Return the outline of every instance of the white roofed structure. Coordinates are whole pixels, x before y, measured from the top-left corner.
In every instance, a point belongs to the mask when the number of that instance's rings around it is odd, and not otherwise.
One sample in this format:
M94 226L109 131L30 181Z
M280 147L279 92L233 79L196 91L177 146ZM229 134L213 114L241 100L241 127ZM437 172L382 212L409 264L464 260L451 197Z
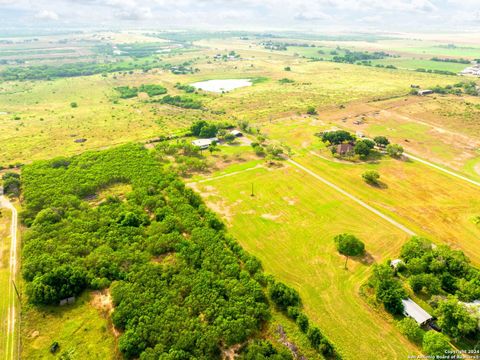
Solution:
M205 149L209 147L213 142L218 142L218 138L210 138L208 139L199 139L192 141L192 144L201 148L201 149Z
M392 268L397 268L397 267L400 263L404 263L403 262L401 259L395 259L390 262L390 266L394 267Z
M407 299L402 299L402 303L404 307L404 315L412 318L420 325L422 325L426 323L433 318L430 314L429 314L421 307L415 302L409 298Z

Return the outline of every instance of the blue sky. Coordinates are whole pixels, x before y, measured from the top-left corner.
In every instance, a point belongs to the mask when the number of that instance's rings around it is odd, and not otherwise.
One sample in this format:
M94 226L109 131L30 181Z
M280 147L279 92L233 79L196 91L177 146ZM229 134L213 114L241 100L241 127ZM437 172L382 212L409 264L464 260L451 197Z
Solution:
M39 26L60 28L90 25L94 27L117 27L176 28L271 29L295 29L352 31L365 30L397 31L414 32L418 31L463 30L480 30L480 0L290 0L168 0L0 0L0 27L23 26Z

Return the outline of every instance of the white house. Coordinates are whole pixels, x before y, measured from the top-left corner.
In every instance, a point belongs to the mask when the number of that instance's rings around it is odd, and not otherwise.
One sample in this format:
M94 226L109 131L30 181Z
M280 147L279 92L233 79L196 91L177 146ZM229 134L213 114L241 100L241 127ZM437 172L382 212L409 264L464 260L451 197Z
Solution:
M409 298L407 299L402 299L402 303L404 307L404 315L413 318L419 325L423 325L433 319L431 315L426 312L425 310L412 300Z

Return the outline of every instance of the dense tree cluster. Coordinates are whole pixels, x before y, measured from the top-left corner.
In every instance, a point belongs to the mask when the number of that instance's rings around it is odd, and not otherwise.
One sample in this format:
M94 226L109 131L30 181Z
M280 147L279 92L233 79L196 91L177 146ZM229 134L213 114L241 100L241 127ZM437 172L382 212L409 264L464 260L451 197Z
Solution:
M198 100L188 96L182 96L178 95L174 96L167 95L158 101L158 102L182 108L189 109L202 109L203 104L202 103L202 102Z
M289 351L284 349L278 350L268 341L264 340L262 341L255 341L249 344L242 350L238 359L241 360L293 360L293 357Z
M417 292L422 291L430 295L441 294L445 295L450 294L456 295L460 299L464 301L472 301L480 298L480 271L470 265L469 260L462 251L450 249L447 245L441 245L433 246L429 240L419 237L414 237L402 247L401 256L406 266L400 270L409 280L413 290Z
M71 63L67 63L59 65L41 65L21 67L9 67L0 71L0 78L6 81L25 80L45 80L57 78L85 76L106 73L131 71L137 69L145 71L163 66L157 60L152 61L134 62L98 63L92 62Z
M439 94L447 94L460 95L465 94L473 96L477 96L480 95L477 84L473 80L468 82L460 82L453 85L447 85L443 87L438 85L432 88L432 92Z
M464 304L460 303L456 297L450 295L447 299L440 301L434 313L438 320L438 324L445 334L457 339L463 337L472 335L478 331L478 320L467 308Z
M194 93L196 90L196 88L190 85L186 84L184 84L176 83L175 88L185 91L187 93Z
M124 331L119 344L121 351L128 357L158 358L160 354L168 354L167 358L175 358L180 354L208 359L217 357L221 347L243 342L256 331L268 315L268 306L261 286L253 277L260 269L258 261L247 254L223 232L223 224L205 206L197 195L183 185L173 174L162 171L155 159L144 149L135 144L101 152L90 152L73 158L39 162L26 166L23 173L25 208L21 218L29 228L25 233L23 275L27 283L27 291L30 301L36 304L54 304L64 297L76 295L86 288L103 288L112 284L112 295L116 306L113 318L115 325ZM116 183L130 183L133 189L123 200L118 197L109 197L93 208L85 201L102 189Z
M450 71L445 70L433 69L418 68L414 71L418 72L431 73L443 75L449 75L456 76L457 74L457 73Z
M210 123L206 121L202 120L198 121L197 121L191 125L190 130L191 134L194 136L202 138L212 138L216 136L219 129L218 125L214 123Z
M221 357L222 350L235 344L248 343L241 353L242 359L291 359L288 353L274 349L266 342L248 341L258 333L263 322L269 318L270 312L264 287L267 283L259 261L245 252L225 231L223 223L207 209L198 195L184 185L168 167L161 167L158 158L163 154L179 152L195 154L198 148L165 143L161 149L148 150L139 145L128 145L100 152L88 152L72 158L58 158L25 166L22 174L24 209L21 216L25 226L22 274L25 280L29 301L35 304L57 304L61 299L79 294L86 289L110 288L115 309L112 315L113 324L122 331L119 341L119 348L126 358L157 359L215 359ZM289 306L299 307L300 301L298 293L282 284L272 283L268 294L286 313ZM127 193L102 197L102 190L121 183L130 189Z
M433 61L437 62L441 62L455 63L464 64L470 64L471 62L471 60L460 58L461 59L455 58L442 58L434 57L430 59Z
M443 356L448 356L447 352L452 349L449 343L448 337L440 333L430 330L432 331L427 331L423 338L422 348L424 353L429 356L437 356L441 358Z
M337 55L333 56L332 61L337 62L354 64L355 63L363 61L372 60L382 59L391 56L387 53L383 52L375 52L371 53L366 51L365 52L361 51L353 51L346 49L344 55Z
M19 196L20 192L21 183L20 176L18 173L12 172L7 172L2 176L3 184L3 189L5 194L11 196Z
M320 134L319 135L321 138L323 142L328 142L333 145L337 145L346 142L350 142L355 140L355 138L350 132L342 130L338 130L336 131L327 131Z
M374 265L373 269L373 273L369 280L369 284L374 288L376 299L382 302L385 307L385 309L393 314L402 314L404 308L402 303L402 299L406 298L407 294L399 279L396 278L393 270L389 265L384 264Z
M168 89L160 85L152 84L143 84L139 87L134 87L124 86L116 87L115 90L120 94L120 98L126 99L135 97L141 92L147 93L151 97L166 94Z
M368 157L375 146L375 142L371 140L367 139L364 139L360 140L355 143L354 150L355 154L359 155L361 157L359 158L364 158Z

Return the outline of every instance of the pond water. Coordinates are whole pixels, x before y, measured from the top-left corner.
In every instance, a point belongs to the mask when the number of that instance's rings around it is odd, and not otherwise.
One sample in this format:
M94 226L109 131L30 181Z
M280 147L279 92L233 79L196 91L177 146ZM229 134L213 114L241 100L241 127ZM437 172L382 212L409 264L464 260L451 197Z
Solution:
M249 79L226 79L224 80L211 80L190 84L194 87L198 89L219 93L230 91L238 88L250 86L253 84Z

